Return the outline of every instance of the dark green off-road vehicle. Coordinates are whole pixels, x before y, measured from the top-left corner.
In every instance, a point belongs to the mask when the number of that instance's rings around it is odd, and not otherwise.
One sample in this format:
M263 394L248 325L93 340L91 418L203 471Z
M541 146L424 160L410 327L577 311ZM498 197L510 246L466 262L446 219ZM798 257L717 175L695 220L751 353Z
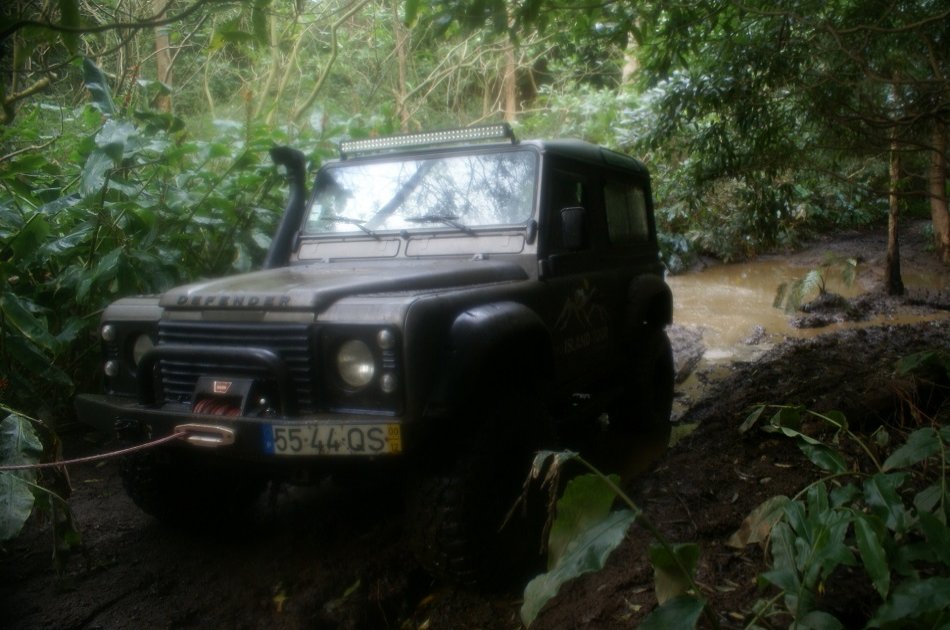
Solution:
M271 153L287 170L291 189L287 206L262 271L191 284L154 296L120 299L105 310L101 323L106 393L76 399L81 420L135 442L181 433L181 440L128 457L121 468L126 489L141 508L157 517L185 521L211 512L221 514L255 500L268 480L301 480L341 471L351 475L397 470L411 487L410 524L421 560L437 574L464 579L484 575L500 556L498 529L520 487L534 450L549 444L566 445L592 431L626 431L669 422L674 368L665 328L672 320L672 301L658 254L648 171L632 158L579 141L517 141L507 126L502 125L343 143L339 160L321 166L308 196L303 154L283 147Z

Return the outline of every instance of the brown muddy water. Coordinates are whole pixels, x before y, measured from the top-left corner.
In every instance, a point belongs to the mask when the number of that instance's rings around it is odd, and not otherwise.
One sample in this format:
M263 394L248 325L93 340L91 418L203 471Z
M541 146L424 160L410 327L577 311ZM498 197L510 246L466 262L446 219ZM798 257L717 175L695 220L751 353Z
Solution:
M727 375L734 363L754 361L786 338L807 338L844 329L889 324L910 324L944 318L950 326L950 312L945 311L918 315L908 314L874 315L865 320L854 322L841 322L818 328L797 328L791 325L791 315L773 305L779 285L804 277L814 267L775 258L736 264L715 264L701 271L668 277L668 281L674 293L674 325L702 334L703 355L685 380L678 384L673 416L674 422L714 383ZM874 290L881 282L874 275L862 274L849 286L840 277L840 272L828 272L826 279L826 290L849 298ZM908 290L950 290L950 274L907 270L901 277ZM815 296L806 296L806 302Z
M932 319L942 315L910 316L880 316L859 322L844 322L820 328L800 329L791 326L789 314L773 305L778 287L806 275L811 268L776 259L736 264L714 265L702 271L667 278L674 294L674 320L676 324L701 330L706 348L705 359L711 362L728 362L754 360L783 337L811 337L830 331L869 325L911 323ZM950 274L905 273L901 276L908 289L950 289ZM829 274L826 285L828 291L847 297L853 297L873 289L872 282L862 277L849 286L833 274Z

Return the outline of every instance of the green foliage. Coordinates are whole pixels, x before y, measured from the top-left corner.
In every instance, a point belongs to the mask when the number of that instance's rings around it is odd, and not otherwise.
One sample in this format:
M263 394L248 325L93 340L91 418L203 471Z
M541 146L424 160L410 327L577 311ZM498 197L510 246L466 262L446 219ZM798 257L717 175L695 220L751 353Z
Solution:
M827 295L827 282L830 275L837 269L839 277L844 286L849 287L853 284L857 274L857 259L834 256L828 256L819 267L808 271L804 277L796 279L789 283L781 283L776 291L776 295L773 301L773 307L782 309L789 313L799 310L805 304L808 299Z
M760 578L777 589L779 595L755 604L757 619L791 617L794 625L806 627L842 627L841 622L821 606L822 595L836 587L833 576L843 567L857 567L864 571L878 598L867 627L938 627L950 621L950 599L945 590L950 584L950 567L947 489L948 450L950 427L926 426L913 431L880 463L880 448L890 440L880 429L873 445L849 429L845 417L838 412L818 413L799 407L773 407L774 412L762 428L795 439L803 453L827 474L793 498L775 497L766 501L748 517L730 543L739 546L756 542L767 543L771 556L770 568ZM805 418L817 419L834 432L832 440L820 440L802 431ZM768 407L758 406L741 426L744 432L761 423ZM844 440L858 447L864 458L850 459Z
M548 543L548 571L530 581L525 589L521 618L526 627L531 624L544 604L556 595L562 585L574 577L602 569L608 556L620 543L637 515L633 510L610 511L616 497L612 489L593 473L571 479L556 506L557 517L551 528Z
M46 139L42 150L15 152L0 164L0 363L4 377L0 384L0 398L7 403L46 417L69 414L69 399L75 382L88 389L97 371L92 335L101 309L116 297L158 291L197 277L251 270L263 258L284 202L280 190L282 179L266 154L274 144L288 141L280 131L226 120L216 121L214 136L206 140L189 135L182 120L166 113L117 108L105 75L89 60L82 61L91 104L72 111L59 108L63 133ZM35 142L42 138L43 110L18 117L20 128L28 132L26 142L9 133L4 144ZM324 154L316 138L299 137L299 144L311 146L311 159L318 162Z
M688 628L696 627L699 617L706 609L706 602L698 593L695 576L700 550L695 544L670 545L643 515L641 510L617 485L618 477L605 475L575 453L542 451L535 457L531 475L535 479L543 477L543 483L552 490L557 489L562 467L566 462L576 461L590 471L569 481L556 505L554 521L550 530L548 544L548 571L534 578L526 587L521 612L522 622L529 627L546 603L555 596L564 583L580 575L602 569L611 553L620 545L632 524L637 521L658 540L651 548L650 554L655 573L656 595L660 605L645 621L645 627L663 628L667 627ZM612 510L612 505L619 499L626 509ZM715 627L715 618L709 615Z
M18 470L16 471L0 471L0 542L8 541L17 536L32 511L34 503L33 488L38 477L34 470ZM0 423L0 464L5 465L21 465L38 463L43 453L42 444L28 420L15 414L8 414Z
M23 526L34 510L41 512L48 520L53 530L53 558L58 568L62 567L63 560L71 551L81 546L81 538L63 494L57 491L59 485L68 491L68 482L64 476L56 473L41 475L36 468L28 467L40 463L56 442L56 435L44 424L0 405L0 410L6 415L0 422L0 467L28 466L22 469L0 470L0 545L18 536Z

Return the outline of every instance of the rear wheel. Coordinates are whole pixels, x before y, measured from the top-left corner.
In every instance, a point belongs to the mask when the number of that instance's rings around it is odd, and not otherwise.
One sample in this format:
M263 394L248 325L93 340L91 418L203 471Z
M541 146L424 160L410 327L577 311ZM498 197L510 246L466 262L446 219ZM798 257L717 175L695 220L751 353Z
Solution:
M609 414L612 426L623 430L640 429L652 430L663 429L669 426L674 390L674 364L671 344L665 330L658 328L650 328L637 337L630 353L631 362L627 379L628 389L611 408Z

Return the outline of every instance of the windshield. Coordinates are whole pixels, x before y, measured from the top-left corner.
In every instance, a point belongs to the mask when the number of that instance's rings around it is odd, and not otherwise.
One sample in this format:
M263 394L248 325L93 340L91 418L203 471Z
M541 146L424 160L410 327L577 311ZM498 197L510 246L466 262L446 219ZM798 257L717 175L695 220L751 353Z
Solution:
M471 232L474 227L524 224L532 215L538 157L531 151L509 151L504 153L447 156L396 161L335 164L318 172L313 199L304 233L313 234L362 231L373 234L379 231L441 228Z

